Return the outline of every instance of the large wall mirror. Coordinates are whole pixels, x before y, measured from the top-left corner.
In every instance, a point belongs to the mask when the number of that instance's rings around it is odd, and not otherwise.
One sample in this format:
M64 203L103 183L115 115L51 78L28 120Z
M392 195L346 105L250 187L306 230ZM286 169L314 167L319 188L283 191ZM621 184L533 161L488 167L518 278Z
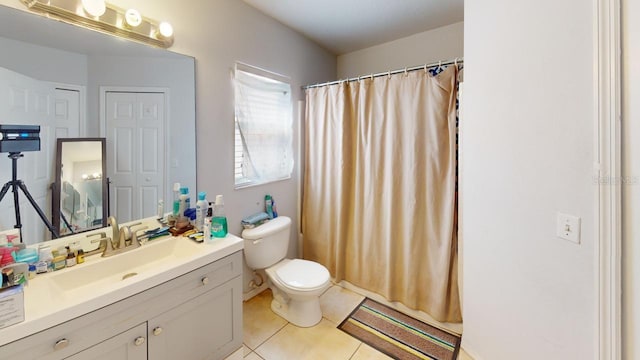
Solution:
M55 179L52 190L52 225L57 229L60 236L64 236L106 226L108 213L108 187L106 173L106 138L57 138Z
M56 181L55 157L57 138L105 138L107 165L103 176L112 179L110 198L101 200L110 204L110 211L120 223L157 214L159 200L164 200L165 210L170 212L172 183L179 182L194 192L196 188L195 99L195 62L193 58L56 21L39 15L0 5L0 124L26 124L41 125L42 151L26 153L20 164L18 178L23 179L37 203L52 222L63 221L51 212L54 193L50 188ZM50 239L51 235L35 211L25 202L21 202L23 243L30 244ZM7 201L0 204L0 231L13 228L15 224L13 204ZM10 180L11 160L0 155L0 184ZM91 211L101 208L91 200Z

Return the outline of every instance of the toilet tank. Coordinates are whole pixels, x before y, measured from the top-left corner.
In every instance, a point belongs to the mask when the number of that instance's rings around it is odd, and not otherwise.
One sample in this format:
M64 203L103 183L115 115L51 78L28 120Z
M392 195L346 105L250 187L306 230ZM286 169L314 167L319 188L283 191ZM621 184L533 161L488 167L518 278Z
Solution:
M285 258L288 249L290 234L291 219L285 216L280 216L252 229L244 229L241 236L244 240L244 253L246 262L248 267L255 270L268 268Z

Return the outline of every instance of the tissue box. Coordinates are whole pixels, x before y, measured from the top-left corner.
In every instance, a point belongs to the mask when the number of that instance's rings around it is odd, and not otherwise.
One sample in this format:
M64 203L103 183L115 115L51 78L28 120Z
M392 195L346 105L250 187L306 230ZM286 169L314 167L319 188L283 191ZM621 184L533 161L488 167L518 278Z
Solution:
M0 290L0 329L24 321L24 301L23 284L14 286Z

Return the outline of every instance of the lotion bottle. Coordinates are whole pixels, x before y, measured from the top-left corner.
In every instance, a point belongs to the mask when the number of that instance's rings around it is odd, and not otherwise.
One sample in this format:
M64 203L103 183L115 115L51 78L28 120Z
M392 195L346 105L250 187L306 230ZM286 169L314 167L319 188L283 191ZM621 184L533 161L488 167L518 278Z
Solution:
M204 220L207 214L208 207L208 203L206 199L206 192L198 192L198 200L196 204L196 228L199 230L203 230Z

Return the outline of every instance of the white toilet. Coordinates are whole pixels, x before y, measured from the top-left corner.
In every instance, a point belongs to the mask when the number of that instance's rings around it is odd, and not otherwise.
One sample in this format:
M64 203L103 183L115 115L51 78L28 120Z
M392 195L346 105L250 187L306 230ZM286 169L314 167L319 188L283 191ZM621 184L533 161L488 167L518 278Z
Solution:
M291 219L283 215L252 229L246 229L241 233L244 240L244 253L247 265L253 270L265 269L273 296L271 307L274 312L293 324L302 327L310 327L320 322L322 315L319 300L320 295L330 286L330 276L328 270L320 264L310 261L298 259L285 259L288 248L290 236Z

